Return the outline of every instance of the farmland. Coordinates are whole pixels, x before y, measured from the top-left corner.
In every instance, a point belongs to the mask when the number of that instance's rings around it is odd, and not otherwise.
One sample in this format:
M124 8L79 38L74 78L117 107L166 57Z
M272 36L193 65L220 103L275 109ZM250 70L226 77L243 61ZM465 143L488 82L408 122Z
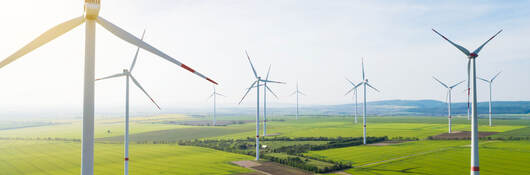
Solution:
M351 164L352 168L341 170L347 173L356 174L403 174L407 173L418 174L442 174L448 172L459 174L467 173L469 165L469 140L427 140L429 136L447 133L447 117L368 117L368 136L377 137L387 136L389 140L412 140L385 144L352 146L296 153L264 152L264 157L302 161L309 166L323 168L331 166L335 162ZM255 159L252 155L241 154L194 146L178 146L178 141L191 140L242 139L251 152L255 133L255 123L238 122L224 126L201 126L181 125L188 121L207 121L207 116L162 115L150 117L133 117L131 121L131 130L130 171L134 174L241 174L255 171L235 165L229 162ZM77 120L58 120L54 121L31 123L23 123L12 129L7 122L2 123L4 128L0 130L0 168L9 174L77 174L80 169L80 151L81 123ZM268 124L268 133L275 136L267 136L260 144L268 146L263 151L297 147L303 145L324 146L330 142L317 139L355 138L362 136L361 124L353 124L353 117L335 116L304 116L297 121L288 116L275 116ZM490 136L493 140L480 140L481 169L484 174L503 174L498 170L503 170L511 174L524 174L530 171L520 164L530 155L530 144L527 140L509 141L514 138L529 138L530 120L505 118L494 121L494 127L487 126L487 120L481 120L479 130L498 133ZM116 174L123 170L123 118L102 118L96 119L95 172L99 174ZM464 117L456 117L453 123L453 131L470 131L468 120ZM233 121L252 120L252 116L230 116L220 120ZM322 137L309 141L306 137ZM282 138L292 138L294 141L283 141Z

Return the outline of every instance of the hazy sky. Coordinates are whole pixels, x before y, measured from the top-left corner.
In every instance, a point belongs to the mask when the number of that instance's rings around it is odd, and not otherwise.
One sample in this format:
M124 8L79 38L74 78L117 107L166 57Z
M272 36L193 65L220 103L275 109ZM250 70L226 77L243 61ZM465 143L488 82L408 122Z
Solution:
M271 79L287 82L289 84L272 86L273 90L281 96L279 100L270 98L271 103L294 103L296 98L287 96L295 89L296 80L300 81L301 90L309 95L302 99L305 104L332 104L351 103L351 98L343 95L350 87L345 77L357 82L361 79L361 57L365 58L367 78L382 92L368 91L368 100L403 99L429 99L444 100L445 90L430 77L434 75L450 84L465 79L467 60L464 55L430 30L433 28L472 51L501 28L505 30L483 49L477 61L477 75L490 78L499 71L503 71L494 84L494 100L530 100L530 55L527 50L530 45L530 1L374 1L244 0L103 0L100 15L115 24L136 35L140 35L143 29L147 30L145 41L220 83L217 90L229 97L219 99L220 106L234 106L253 80L250 67L244 56L244 49L247 49L259 74L265 75L268 64L272 64ZM16 112L46 108L62 109L81 108L82 100L84 45L84 24L16 61L0 70L0 108ZM2 26L0 34L0 60L5 58L51 27L83 14L83 0L18 0L5 3L0 11ZM212 105L207 99L213 89L210 83L152 54L141 50L137 66L133 73L163 109ZM98 25L96 33L96 77L118 73L130 65L136 47L119 39ZM114 79L96 83L96 110L107 109L123 112L124 90L124 79ZM132 87L132 107L154 109L150 102L136 87ZM487 83L478 82L479 101L487 100ZM465 102L464 85L455 90L453 100ZM247 106L255 105L255 90L242 105Z

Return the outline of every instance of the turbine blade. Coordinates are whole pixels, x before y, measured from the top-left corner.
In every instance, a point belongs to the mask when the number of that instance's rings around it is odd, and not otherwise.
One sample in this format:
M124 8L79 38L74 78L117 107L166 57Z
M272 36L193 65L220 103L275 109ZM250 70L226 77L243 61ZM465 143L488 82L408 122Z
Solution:
M225 95L218 93L214 93L217 95L221 96L226 97Z
M372 86L368 83L365 84L374 90L378 92L380 92L380 91Z
M448 86L439 80L435 77L433 75L433 79L434 79L438 82L443 86L447 88L448 88Z
M285 82L274 81L268 80L260 80L263 82L273 83L286 84Z
M269 87L265 85L266 89L273 94L276 98L276 99L280 99L279 98Z
M365 80L365 76L364 65L364 58L362 58L362 79Z
M268 81L270 71L271 67L271 66L270 64L266 75L266 81Z
M151 100L154 105L156 105L156 107L160 110L161 108L159 106L154 100L144 89L135 78L131 75L130 74L131 79L138 88L142 90L147 97Z
M356 85L352 82L352 81L347 78L345 78L348 82L354 86Z
M306 96L306 94L300 91L297 92L300 94Z
M478 55L478 54L485 45L489 42L500 33L503 31L502 29L499 31L493 36L484 43L473 52L474 53Z
M467 104L468 114L468 118L469 120L470 104L470 79L471 79L470 77L471 59L468 59L467 70Z
M464 82L466 80L462 80L464 81L461 81L454 85L449 88L453 88Z
M465 48L453 42L444 36L434 29L432 29L432 30L444 39L454 46L462 52L468 56L470 55L470 52Z
M193 73L198 76L211 82L211 83L218 84L218 83L205 76L191 68L180 62L171 57L150 45L143 41L137 38L133 35L113 24L101 17L97 17L97 23L101 25L116 36L130 43L150 52L163 58Z
M133 61L130 67L129 72L133 72L132 71L136 63L137 58L139 53L140 47L138 47L135 54ZM145 29L142 34L141 39L143 41L145 33Z
M295 94L299 91L295 91L288 96L291 96L295 95Z
M248 54L246 50L245 49L245 53L250 64L253 72L255 76L255 78L259 78L258 77L257 73L252 63Z
M356 84L354 88L356 88L363 84L363 82L358 83L357 86Z
M246 92L238 104L242 104L241 103L250 91L254 86L255 85L257 81L254 81L251 85L247 90Z
M96 81L108 79L118 77L125 76L125 74L123 73L118 73L120 74L116 74L105 77L99 78L94 81Z
M485 78L478 77L477 78L486 82L489 83L489 80L483 79Z
M355 87L351 89L344 94L344 96L348 95L350 93L354 90L355 90Z
M207 100L211 99L214 95L216 93L212 93L207 99Z
M56 26L48 30L32 41L2 61L0 63L0 68L1 68L21 57L30 52L41 46L58 37L78 26L84 22L85 22L85 20L84 16L81 16L67 21Z
M493 80L503 71L501 71L497 73L490 81L493 82Z

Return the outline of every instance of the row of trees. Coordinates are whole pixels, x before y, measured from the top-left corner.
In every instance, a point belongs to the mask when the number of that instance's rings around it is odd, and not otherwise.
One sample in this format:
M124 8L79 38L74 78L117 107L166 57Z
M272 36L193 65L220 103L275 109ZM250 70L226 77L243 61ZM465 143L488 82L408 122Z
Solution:
M333 165L320 167L308 163L310 160L315 158L305 156L302 154L312 151L361 145L363 141L361 137L338 137L334 138L328 137L299 137L295 138L289 137L268 137L261 140L266 141L285 141L289 142L304 141L327 141L327 144L296 144L274 148L266 148L261 150L260 157L282 164L298 168L317 173L325 173L344 169L351 168L351 163L335 162L330 160L320 159L319 161L327 162ZM180 145L197 146L210 148L223 151L231 152L248 155L255 155L254 147L255 148L254 138L249 137L245 139L218 139L220 140L199 139L179 141L178 144ZM388 140L388 137L384 136L385 137L367 137L367 143L374 143ZM279 157L270 155L266 153L283 153L292 156Z
M265 155L263 156L262 157L271 161L290 166L317 173L327 173L331 172L345 169L353 167L350 165L352 164L345 164L338 162L340 163L333 164L333 166L326 166L322 168L308 163L311 160L308 158L302 157L289 157L283 158L272 156Z

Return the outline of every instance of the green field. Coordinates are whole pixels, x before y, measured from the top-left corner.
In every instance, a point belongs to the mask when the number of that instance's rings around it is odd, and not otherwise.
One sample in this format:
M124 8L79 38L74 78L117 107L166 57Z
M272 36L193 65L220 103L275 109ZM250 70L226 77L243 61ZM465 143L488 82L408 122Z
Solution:
M250 170L229 163L229 162L239 160L251 160L253 157L197 147L190 147L162 144L132 144L130 148L130 174L232 174L237 173L250 172ZM80 152L81 144L77 142L45 141L34 141L0 140L0 166L1 174L78 174L80 171ZM121 174L123 171L123 144L95 144L95 174Z
M427 174L468 174L470 165L470 147L454 147L418 156L413 156L393 161L363 167L355 168L345 171L352 174ZM530 166L528 166L528 162L530 155L530 141L492 141L481 143L479 148L480 162L480 168L481 174L499 174L522 175L530 173Z
M467 174L469 167L469 141L464 140L454 141L423 140L427 137L447 132L447 117L368 117L368 136L409 137L419 138L421 140L380 146L367 145L308 152L303 155L331 161L350 163L355 167L344 172L354 174ZM223 126L194 126L171 124L160 124L175 121L203 121L209 118L203 116L163 115L150 117L131 117L131 153L130 170L132 174L238 174L252 171L229 163L238 160L253 160L252 156L238 154L191 146L179 146L174 144L155 144L149 141L167 141L173 143L180 140L199 139L242 139L255 137L255 122ZM0 149L0 174L77 174L80 170L80 142L76 141L71 142L54 139L81 139L81 120L59 120L53 121L12 123L0 122ZM336 116L323 116L301 117L298 121L289 116L278 116L268 123L268 134L280 134L272 137L362 137L362 123L354 124L352 117ZM484 174L530 174L530 170L524 166L530 156L530 141L518 141L482 140L480 144L481 170ZM95 129L96 142L95 149L95 170L97 174L120 174L123 170L123 118L96 118ZM481 118L479 130L498 132L491 138L526 138L530 136L530 119L503 118L494 120L494 127L487 126L487 120ZM297 144L309 144L316 145L328 143L324 141L298 141L294 142L274 141L262 141L261 145L267 145L270 149ZM453 131L470 131L469 121L464 117L457 117L453 122ZM252 116L223 117L224 120L253 120ZM330 166L327 162L310 160L310 164L318 166ZM288 155L271 153L279 157Z

